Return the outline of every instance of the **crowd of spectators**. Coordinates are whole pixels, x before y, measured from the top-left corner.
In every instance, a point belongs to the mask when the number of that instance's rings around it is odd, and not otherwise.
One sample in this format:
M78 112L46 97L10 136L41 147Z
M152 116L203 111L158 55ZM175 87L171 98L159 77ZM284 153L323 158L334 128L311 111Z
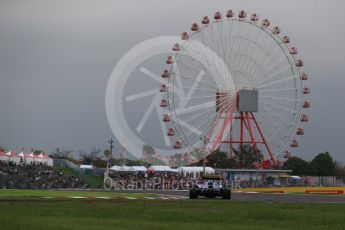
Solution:
M196 183L200 183L202 179L196 179L188 176L184 176L180 174L176 173L168 172L155 172L149 171L147 172L110 172L109 177L113 179L115 187L119 189L156 189L177 190L191 189Z
M42 163L37 164L33 163L27 164L20 162L19 164L9 161L10 162L0 161L0 188L23 189L50 189L73 188L85 188L88 186L82 182L78 177L71 175L66 175L50 166L43 165Z

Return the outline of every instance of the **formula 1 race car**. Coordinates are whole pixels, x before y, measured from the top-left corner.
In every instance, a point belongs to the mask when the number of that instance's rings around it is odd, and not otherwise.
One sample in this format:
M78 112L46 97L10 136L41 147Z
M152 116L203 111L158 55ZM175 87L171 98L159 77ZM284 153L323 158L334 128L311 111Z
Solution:
M227 187L220 177L214 176L208 176L202 178L202 182L195 185L194 188L189 191L189 198L192 199L197 199L199 195L200 196L203 196L209 198L213 198L219 196L223 198L221 199L231 199L231 189L227 188Z

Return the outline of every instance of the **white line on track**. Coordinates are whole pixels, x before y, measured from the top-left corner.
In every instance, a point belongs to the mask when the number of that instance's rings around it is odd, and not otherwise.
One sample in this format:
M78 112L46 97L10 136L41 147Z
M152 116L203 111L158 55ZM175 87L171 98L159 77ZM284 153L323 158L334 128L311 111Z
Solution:
M135 200L138 198L132 197L125 197L126 199Z

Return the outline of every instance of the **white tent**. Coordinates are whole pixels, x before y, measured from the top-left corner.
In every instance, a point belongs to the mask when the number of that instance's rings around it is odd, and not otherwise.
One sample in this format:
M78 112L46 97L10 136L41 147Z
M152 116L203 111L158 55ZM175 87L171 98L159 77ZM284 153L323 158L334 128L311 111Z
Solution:
M203 171L203 167L199 167L195 166L197 167L180 167L177 169L180 174L183 174L184 177L188 175L193 178L198 178ZM214 174L215 172L215 170L213 168L209 167L205 167L205 173L208 174Z
M9 158L9 156L5 153L0 151L0 160L3 161L7 161Z
M123 172L133 172L136 171L129 166L122 166L116 171Z
M175 169L170 168L169 166L165 166L153 165L154 166L150 166L148 170L150 171L161 172L172 172L177 173L177 170Z
M145 172L148 170L143 166L133 166L130 168L134 170L132 171L141 172Z
M19 157L23 158L24 161L24 156L25 156L24 152L22 152L18 154Z
M42 159L42 163L48 166L53 166L53 161L47 154L42 151L41 152L38 156L38 157Z
M42 154L42 153L38 155L33 155L33 159L35 163L40 163L44 164L45 162L45 160Z
M33 152L29 154L24 154L24 162L25 164L29 164L34 162L34 160L33 156L34 156Z
M119 166L113 165L115 166L113 166L109 169L113 171L118 171L118 169L122 168Z
M44 158L44 164L48 166L51 166L52 168L53 164L53 159L48 156L49 155L45 155L43 156Z
M11 161L17 164L19 164L21 159L15 152L11 151L7 153L6 153L9 157L9 161Z
M80 169L93 169L93 165L80 165Z

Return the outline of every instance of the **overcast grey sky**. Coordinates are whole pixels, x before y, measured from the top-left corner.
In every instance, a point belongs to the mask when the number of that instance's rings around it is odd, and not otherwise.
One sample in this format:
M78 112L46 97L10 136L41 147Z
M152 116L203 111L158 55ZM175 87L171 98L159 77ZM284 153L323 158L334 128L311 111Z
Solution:
M224 11L230 8L237 12L242 9L270 18L272 23L279 25L287 33L305 61L305 69L310 75L311 100L310 123L305 127L306 134L300 142L301 146L294 154L310 160L317 153L329 150L338 161L345 163L344 145L345 85L344 73L345 69L345 22L344 18L345 0L293 0L289 1L273 0L254 1L250 0L227 1L223 0L144 0L115 0L111 1L63 0L56 1L48 0L0 0L0 145L18 151L23 145L28 152L31 147L50 151L58 147L75 150L87 150L93 147L105 148L107 139L113 136L106 119L104 101L106 85L112 70L119 59L136 44L153 37L168 35L177 35L188 29L192 22L199 21L203 15L211 15L216 11Z

